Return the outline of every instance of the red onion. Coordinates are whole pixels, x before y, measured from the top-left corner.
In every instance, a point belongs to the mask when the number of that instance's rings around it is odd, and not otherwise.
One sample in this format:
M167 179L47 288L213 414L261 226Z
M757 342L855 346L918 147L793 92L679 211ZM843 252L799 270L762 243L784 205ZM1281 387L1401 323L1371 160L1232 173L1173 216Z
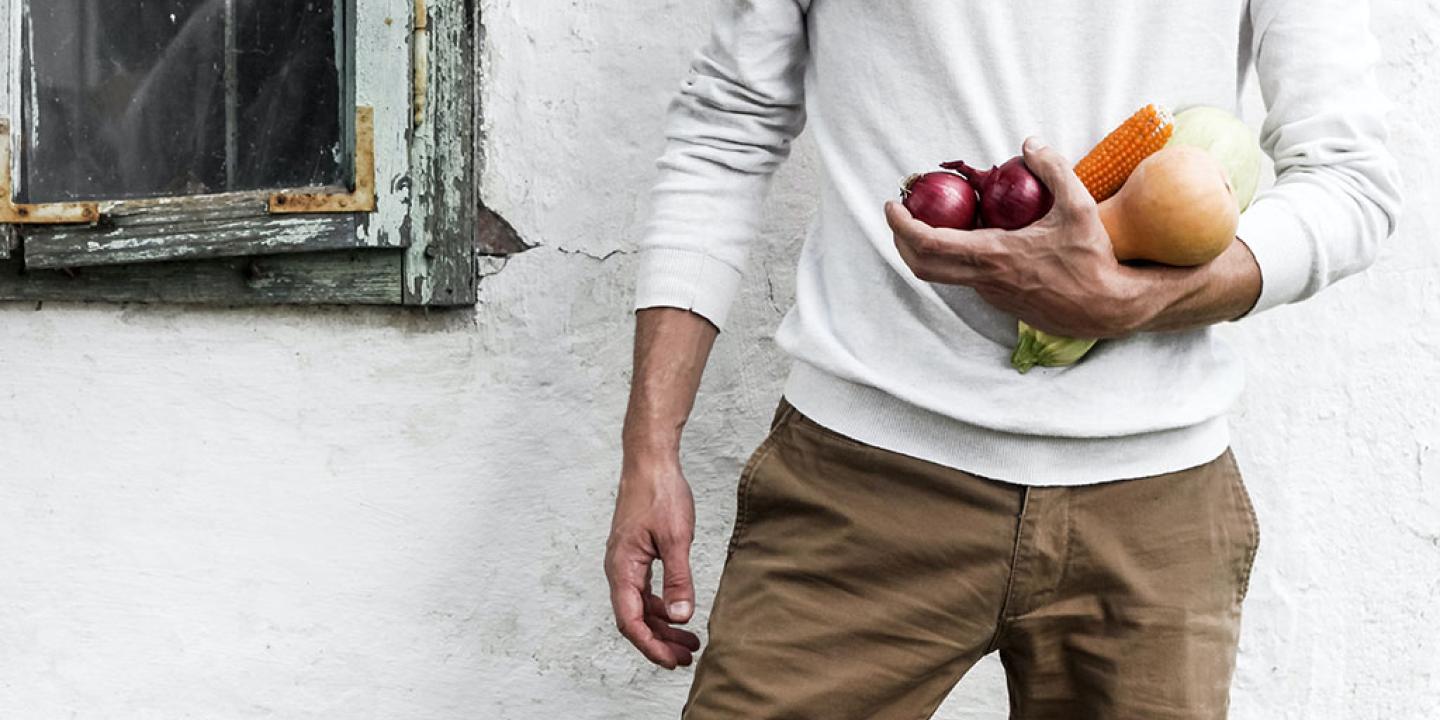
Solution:
M976 213L978 204L975 191L965 178L950 172L932 172L908 176L902 183L903 204L915 218L933 227L961 230L971 230L975 228Z
M993 167L987 171L980 171L960 161L941 164L944 168L957 171L967 179L980 196L980 219L983 226L1009 230L1015 230L1028 226L1046 215L1053 205L1053 195L1025 164L1023 158L1018 156L997 167Z

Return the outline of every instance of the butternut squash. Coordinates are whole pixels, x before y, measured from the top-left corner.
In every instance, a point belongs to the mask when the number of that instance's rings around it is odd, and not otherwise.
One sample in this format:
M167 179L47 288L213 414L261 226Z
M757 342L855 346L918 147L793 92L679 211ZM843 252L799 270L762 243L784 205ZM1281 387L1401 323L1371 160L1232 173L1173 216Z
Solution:
M1119 260L1145 260L1176 266L1195 266L1207 263L1225 251L1234 240L1239 220L1239 206L1225 168L1207 151L1193 146L1169 146L1156 152L1141 162L1117 194L1099 205L1100 214Z

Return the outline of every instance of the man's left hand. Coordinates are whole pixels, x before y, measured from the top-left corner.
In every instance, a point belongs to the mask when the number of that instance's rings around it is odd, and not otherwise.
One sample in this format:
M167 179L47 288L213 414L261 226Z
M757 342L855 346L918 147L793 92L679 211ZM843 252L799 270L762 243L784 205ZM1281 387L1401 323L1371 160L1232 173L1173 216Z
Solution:
M1117 261L1097 205L1062 155L1032 138L1024 144L1025 165L1050 189L1056 200L1050 213L1032 225L1016 231L993 229L962 231L934 228L914 218L898 201L886 204L886 215L901 256L918 278L930 282L967 286L976 290L985 301L1043 331L1069 337L1092 339L1114 338L1132 334L1150 320L1155 311L1147 306L1140 269L1128 267Z

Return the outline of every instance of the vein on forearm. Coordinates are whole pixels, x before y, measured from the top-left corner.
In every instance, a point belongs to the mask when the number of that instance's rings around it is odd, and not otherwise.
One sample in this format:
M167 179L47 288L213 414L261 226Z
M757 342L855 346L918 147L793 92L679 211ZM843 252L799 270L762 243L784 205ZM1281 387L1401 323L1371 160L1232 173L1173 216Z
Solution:
M1205 266L1191 269L1160 269L1152 275L1155 302L1150 320L1140 329L1150 332L1165 332L1189 330L1238 319L1246 314L1254 305L1260 294L1261 284L1260 270L1246 243L1238 240L1219 257Z
M639 311L636 316L636 333L632 389L625 424L623 441L627 451L640 452L655 450L677 452L681 433L691 411L705 365L718 333L712 324L692 312L673 308L654 308Z

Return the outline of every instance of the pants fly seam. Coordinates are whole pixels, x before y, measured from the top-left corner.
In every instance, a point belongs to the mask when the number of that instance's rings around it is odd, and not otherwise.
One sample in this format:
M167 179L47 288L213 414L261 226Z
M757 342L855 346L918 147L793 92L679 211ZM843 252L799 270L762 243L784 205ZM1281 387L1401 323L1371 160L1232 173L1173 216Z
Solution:
M1012 552L1011 562L993 636L984 654L988 654L998 649L1005 625L1015 586L1015 580L1019 565L1023 538L1023 530L1030 499L1031 488L1026 487L1023 491L1020 510L1017 516L1015 540Z

